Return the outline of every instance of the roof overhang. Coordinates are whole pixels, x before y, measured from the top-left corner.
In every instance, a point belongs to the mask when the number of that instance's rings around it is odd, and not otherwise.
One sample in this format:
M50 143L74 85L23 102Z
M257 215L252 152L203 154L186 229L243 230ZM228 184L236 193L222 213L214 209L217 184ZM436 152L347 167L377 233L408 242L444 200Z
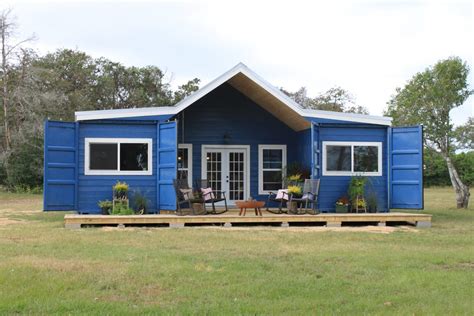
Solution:
M176 115L221 85L227 82L236 89L292 128L297 131L309 128L311 123L305 117L342 121L390 126L392 119L388 117L374 116L368 115L304 109L298 104L278 89L270 84L242 63L240 63L234 67L175 105L171 107L156 107L124 109L74 112L76 121L130 118L147 116Z

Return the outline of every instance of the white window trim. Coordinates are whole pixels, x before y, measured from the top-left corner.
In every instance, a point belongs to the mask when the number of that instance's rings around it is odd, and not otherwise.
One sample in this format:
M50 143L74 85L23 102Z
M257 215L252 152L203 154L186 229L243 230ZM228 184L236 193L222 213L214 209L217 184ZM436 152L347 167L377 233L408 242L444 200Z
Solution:
M84 169L84 174L87 175L152 175L153 170L152 147L152 138L85 138ZM117 156L117 160L118 168L120 168L120 143L146 143L148 146L148 170L144 171L133 171L111 170L90 170L90 146L91 142L92 144L99 143L108 143L117 144L118 148Z
M323 176L382 176L382 142L354 142L332 141L323 141L323 155L322 159L323 171ZM378 149L378 170L375 172L354 172L354 153L353 146L376 146ZM351 171L328 171L327 168L326 158L327 156L327 146L335 146L351 146Z
M278 149L282 150L282 177L286 176L285 175L285 171L287 163L287 145L269 145L263 144L258 146L258 189L259 195L268 195L271 191L263 189L263 150L268 149ZM280 169L264 169L267 171L280 171ZM283 185L283 178L282 180L282 187Z
M193 178L193 148L192 144L186 143L188 144L178 144L178 149L187 149L188 153L188 167L186 168L180 168L177 170L187 170L188 174L188 184L191 189L193 186L193 182L192 184Z

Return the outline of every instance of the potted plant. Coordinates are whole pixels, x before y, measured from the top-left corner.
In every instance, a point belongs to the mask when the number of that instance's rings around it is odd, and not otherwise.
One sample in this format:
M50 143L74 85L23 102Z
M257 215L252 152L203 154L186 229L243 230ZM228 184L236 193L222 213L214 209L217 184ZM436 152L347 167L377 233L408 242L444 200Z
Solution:
M193 192L192 196L189 201L193 210L193 213L196 214L205 214L204 202L202 192L200 191L196 191L194 192Z
M365 205L366 205L364 197L365 195L365 186L368 178L364 177L356 176L357 177L352 177L349 185L348 192L348 193L353 210L357 211L362 208L365 209Z
M147 213L148 203L148 199L138 190L134 192L133 199L133 204L135 213L140 215L145 214Z
M378 210L378 200L375 188L374 181L370 178L369 177L367 184L367 192L366 197L367 211L371 213L376 213Z
M338 213L348 213L349 211L350 206L350 202L348 198L345 196L343 196L336 201L335 206L335 212Z
M116 199L126 200L128 197L128 193L129 187L127 183L118 181L117 182L113 187L113 192L115 200Z
M373 191L369 193L367 197L366 202L368 210L368 212L372 213L376 213L377 211L377 207L378 203L376 194Z
M110 214L113 215L132 215L134 214L134 210L123 204L118 204L112 209Z
M203 214L205 213L204 208L204 204L201 202L203 201L193 200L192 199L191 203L194 215L195 214Z
M287 191L288 189L288 195L298 198L301 198L302 196L302 190L301 186L297 185L289 185ZM289 211L293 212L297 212L298 208L298 203L296 202L288 202L288 207Z
M291 186L297 186L302 182L301 175L302 174L293 174L287 177L287 181L288 187Z
M102 200L104 201L99 201L98 206L99 206L101 210L101 214L104 215L108 215L112 209L113 205L112 201L106 200Z

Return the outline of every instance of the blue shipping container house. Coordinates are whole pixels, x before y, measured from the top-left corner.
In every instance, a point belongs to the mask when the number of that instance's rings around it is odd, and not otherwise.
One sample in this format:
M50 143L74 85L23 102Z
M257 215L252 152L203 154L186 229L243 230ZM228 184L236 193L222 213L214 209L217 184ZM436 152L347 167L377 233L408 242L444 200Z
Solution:
M308 170L312 178L321 179L318 207L321 212L333 212L336 200L346 194L351 177L357 175L369 177L372 190L375 194L379 211L388 211L392 208L423 209L423 164L422 127L391 127L391 119L386 117L305 109L244 65L240 63L174 106L76 112L75 122L45 121L44 150L44 211L73 210L87 214L101 213L97 201L111 199L113 186L118 180L127 182L133 190L138 190L148 198L151 213L177 210L172 179L184 176L188 178L191 187L195 179L208 179L213 187L225 191L230 204L237 200L252 198L266 200L269 192L283 187L282 176L288 166L296 163Z

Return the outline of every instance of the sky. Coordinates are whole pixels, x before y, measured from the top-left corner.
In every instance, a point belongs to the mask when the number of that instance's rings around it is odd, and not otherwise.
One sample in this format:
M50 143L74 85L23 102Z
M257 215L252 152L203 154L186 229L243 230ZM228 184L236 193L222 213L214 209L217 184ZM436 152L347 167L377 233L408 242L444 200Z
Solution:
M175 87L195 77L201 78L201 86L217 77L241 61L275 86L295 91L304 85L311 97L338 85L352 93L357 103L368 108L372 115L381 115L396 87L402 87L413 75L450 56L458 56L474 68L474 9L472 1L423 1L411 0L319 1L279 0L268 1L248 0L230 1L93 1L0 0L0 9L11 8L19 26L18 37L27 36L35 32L37 39L31 45L43 54L61 48L79 49L95 57L104 57L131 66L155 65L166 71L169 79ZM474 96L470 96L464 105L452 112L453 122L457 125L464 123L468 117L474 115ZM474 89L473 68L469 78L470 87Z

